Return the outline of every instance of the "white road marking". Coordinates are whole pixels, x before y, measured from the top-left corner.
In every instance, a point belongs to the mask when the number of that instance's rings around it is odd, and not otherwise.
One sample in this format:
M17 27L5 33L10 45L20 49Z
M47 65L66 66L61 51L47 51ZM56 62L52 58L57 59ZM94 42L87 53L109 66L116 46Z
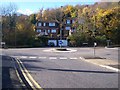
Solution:
M102 67L113 70L117 72L119 72L120 70L116 68L105 65L101 65L96 63L93 63L88 60L85 60L83 57L82 61L83 60L89 63L100 66L101 67Z
M99 66L109 69L113 70L117 72L120 71L119 69L108 66L104 65L99 65Z
M78 57L82 60L84 60L84 58L80 57Z
M46 59L48 57L37 57L40 59Z
M31 56L28 58L33 59L38 58L36 57Z
M74 59L74 60L78 58L75 57L73 57L69 59Z
M16 58L19 56L12 56L10 57Z
M26 56L20 56L20 58L29 58Z
M60 59L67 59L67 57L60 57Z
M49 57L49 59L57 59L57 57Z

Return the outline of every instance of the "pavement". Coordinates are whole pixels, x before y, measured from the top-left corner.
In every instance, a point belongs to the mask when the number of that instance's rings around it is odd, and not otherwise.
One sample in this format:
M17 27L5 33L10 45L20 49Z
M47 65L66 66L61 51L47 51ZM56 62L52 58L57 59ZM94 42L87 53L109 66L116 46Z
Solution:
M82 58L83 60L89 63L91 63L97 65L101 67L107 68L118 72L119 70L120 72L120 63L119 63L116 61L105 59L88 59Z
M112 56L113 54L116 54L117 55L117 57L111 59L111 58L106 58L106 57L104 58L100 56L100 57L94 57L92 56L92 57L89 57L89 56L86 57L86 56L85 57L82 57L82 60L83 60L89 63L100 66L100 67L104 67L104 68L110 69L115 71L117 71L117 72L120 71L120 62L119 61L120 58L119 59L120 49L119 48L107 48L105 47L105 50L116 50L117 51L117 53L115 53L115 51L113 51L110 53L105 55L109 55L109 56ZM102 51L104 52L103 50L101 50ZM99 56L99 54L97 56ZM100 50L98 52L100 51ZM99 48L99 47L98 47ZM117 58L117 59L116 58ZM116 59L116 60L115 59Z
M13 89L11 90L21 89L22 90L23 87L20 81L16 72L16 70L14 66L15 66L15 63L13 62L11 57L7 56L2 56L2 90L9 90Z

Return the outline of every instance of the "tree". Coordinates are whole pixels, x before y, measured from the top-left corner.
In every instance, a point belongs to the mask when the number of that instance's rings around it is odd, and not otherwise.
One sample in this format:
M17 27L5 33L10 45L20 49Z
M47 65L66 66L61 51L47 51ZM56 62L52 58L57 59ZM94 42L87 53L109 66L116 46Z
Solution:
M79 10L75 7L71 5L68 5L64 7L64 10L65 18L70 17L75 18L73 17L77 17L77 10Z
M43 8L41 8L37 14L36 17L37 20L42 20L43 18Z
M2 16L7 16L11 15L11 16L15 14L17 10L17 5L13 3L9 3L8 5L1 5L0 10Z
M36 16L36 14L32 14L28 17L30 17L30 22L35 25L37 21Z
M16 13L17 7L14 3L10 3L9 5L5 7L3 6L0 7L1 14L2 18L2 26L3 38L2 38L4 42L5 40L8 45L12 44L10 45L15 45L15 41L16 43L15 39L15 35L16 21Z
M22 15L20 16L18 16L18 20L16 25L17 35L17 44L20 45L25 45L23 46L27 45L32 46L32 45L34 42L35 36L35 32L33 27L35 26L30 22L30 21L28 16Z
M120 10L120 7L118 6L114 7L110 9L108 9L102 10L104 9L99 10L97 14L97 20L98 18L97 26L99 30L100 33L107 36L106 37L106 38L112 40L112 42L119 44L118 41L119 41L119 37L118 39L120 32L120 28L119 30L120 26L120 12L119 14Z

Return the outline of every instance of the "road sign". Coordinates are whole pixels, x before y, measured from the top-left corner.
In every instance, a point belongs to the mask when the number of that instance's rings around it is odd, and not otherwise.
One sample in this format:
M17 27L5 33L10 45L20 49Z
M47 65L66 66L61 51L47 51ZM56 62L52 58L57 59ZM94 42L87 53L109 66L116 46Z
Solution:
M59 44L63 44L62 39L61 41L60 39Z

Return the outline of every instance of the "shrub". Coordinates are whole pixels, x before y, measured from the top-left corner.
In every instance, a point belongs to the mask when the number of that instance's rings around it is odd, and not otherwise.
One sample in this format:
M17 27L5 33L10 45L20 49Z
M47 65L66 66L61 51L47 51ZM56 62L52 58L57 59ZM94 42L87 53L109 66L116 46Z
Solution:
M106 40L107 40L105 35L101 36L97 36L95 37L96 41L97 42L99 46L103 46L106 45Z

